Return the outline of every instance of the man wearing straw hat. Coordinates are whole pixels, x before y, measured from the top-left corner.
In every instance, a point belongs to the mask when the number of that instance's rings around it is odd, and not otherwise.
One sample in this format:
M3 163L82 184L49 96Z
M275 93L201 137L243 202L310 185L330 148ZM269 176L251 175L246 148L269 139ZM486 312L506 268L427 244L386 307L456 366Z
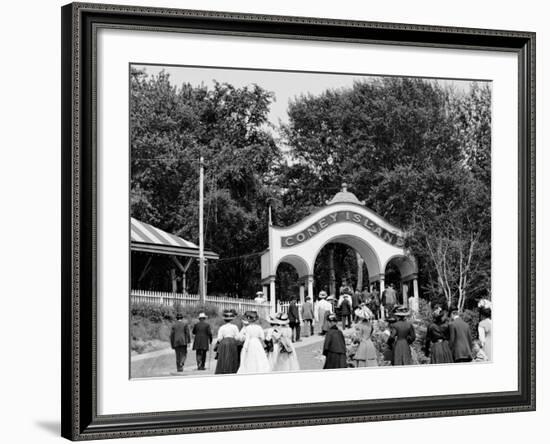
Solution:
M205 370L206 356L212 342L212 331L210 325L206 321L207 317L205 313L200 313L198 317L199 322L194 325L192 332L194 336L193 348L196 352L197 370Z
M328 294L324 291L319 292L319 300L315 307L315 321L317 325L319 325L319 335L325 335L329 328L329 325L326 319L327 315L333 312L333 307L331 303L326 300Z

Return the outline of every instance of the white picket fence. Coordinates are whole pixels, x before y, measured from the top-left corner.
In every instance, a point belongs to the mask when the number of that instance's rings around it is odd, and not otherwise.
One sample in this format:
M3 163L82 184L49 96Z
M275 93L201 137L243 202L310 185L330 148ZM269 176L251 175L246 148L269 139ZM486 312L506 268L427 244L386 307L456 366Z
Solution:
M141 290L131 290L131 303L143 303L159 305L197 305L200 301L199 295L195 294L162 292ZM259 316L263 318L268 318L270 311L270 306L269 302L256 303L254 300L216 296L206 296L205 300L207 304L213 304L218 308L220 312L226 309L234 309L240 314L250 310L257 311Z
M278 304L278 308L277 312L279 312L288 313L288 309L290 304L290 302L285 302L279 301ZM296 305L297 305L299 309L299 313L301 313L301 303L298 302Z

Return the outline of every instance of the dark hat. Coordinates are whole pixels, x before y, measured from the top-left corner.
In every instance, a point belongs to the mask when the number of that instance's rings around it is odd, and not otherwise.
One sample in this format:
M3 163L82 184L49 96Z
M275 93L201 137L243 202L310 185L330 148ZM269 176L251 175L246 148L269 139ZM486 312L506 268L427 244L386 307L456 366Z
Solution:
M184 315L183 317L183 314L178 312L176 315L176 319L178 320L183 319Z
M285 313L278 313L276 316L276 320L279 325L287 325L289 322L289 318L287 314Z
M343 287L342 294L352 295L352 291L349 287L345 287L344 289Z
M407 309L403 307L403 308L395 310L393 314L394 316L405 317L409 315L410 313Z
M484 307L480 307L479 310L480 315L485 317L487 318L491 318L492 312L491 308Z
M224 310L222 315L224 320L233 320L235 317L235 313L234 315L233 311L229 310L225 309L227 310Z
M250 322L253 322L257 320L258 319L258 315L256 311L246 311L245 314L246 319Z
M338 320L336 315L334 314L330 314L327 316L327 320L331 322L337 322L337 320Z

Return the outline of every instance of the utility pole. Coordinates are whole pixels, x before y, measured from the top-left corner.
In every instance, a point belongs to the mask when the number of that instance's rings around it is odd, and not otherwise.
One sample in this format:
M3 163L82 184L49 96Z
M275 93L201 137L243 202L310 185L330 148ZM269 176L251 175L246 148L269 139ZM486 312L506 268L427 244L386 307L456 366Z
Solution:
M204 159L201 155L200 160L199 191L199 295L201 304L205 304L206 300L205 283L205 268L204 245L204 234L203 230L204 220Z

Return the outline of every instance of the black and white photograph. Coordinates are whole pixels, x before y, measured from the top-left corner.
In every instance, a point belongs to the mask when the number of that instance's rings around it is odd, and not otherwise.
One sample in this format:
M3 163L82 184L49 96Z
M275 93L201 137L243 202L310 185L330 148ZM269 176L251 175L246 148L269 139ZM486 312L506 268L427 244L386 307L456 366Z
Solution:
M492 81L485 79L458 79L296 71L243 69L130 63L129 70L130 215L129 378L187 377L332 370L369 371L369 367L479 365L492 363L492 314L498 315L499 300L491 291L491 223Z

